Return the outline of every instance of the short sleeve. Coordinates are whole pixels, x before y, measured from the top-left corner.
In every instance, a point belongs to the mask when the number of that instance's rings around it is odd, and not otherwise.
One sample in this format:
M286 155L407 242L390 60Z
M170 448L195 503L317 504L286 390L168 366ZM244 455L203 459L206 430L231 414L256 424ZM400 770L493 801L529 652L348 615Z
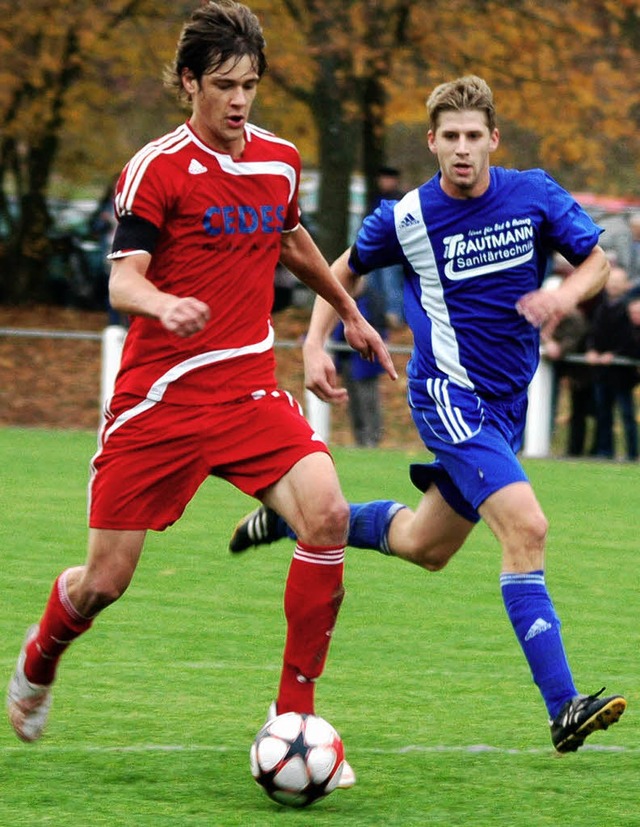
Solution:
M375 269L389 266L403 262L402 253L395 229L394 208L397 201L383 200L373 213L366 217L357 235L349 263L354 272L363 275Z

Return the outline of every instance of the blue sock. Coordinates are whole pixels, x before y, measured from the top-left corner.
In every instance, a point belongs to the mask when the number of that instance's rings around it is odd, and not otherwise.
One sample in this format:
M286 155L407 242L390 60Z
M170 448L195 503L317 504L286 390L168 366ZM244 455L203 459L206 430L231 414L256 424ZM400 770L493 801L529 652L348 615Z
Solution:
M379 500L360 504L350 503L350 520L348 540L348 545L358 548L375 549L386 555L393 554L388 544L388 532L391 521L397 512L407 506L391 500Z
M296 534L281 516L277 515L276 530L278 538L284 538L286 537L294 540L298 540Z
M543 570L523 574L503 573L500 578L503 601L518 640L528 662L533 678L541 693L550 717L554 719L565 702L578 694L574 684L562 641L560 630L561 625L546 588Z
M388 531L391 521L397 512L407 506L391 500L381 500L358 504L350 503L350 520L348 540L347 544L352 547L378 550L382 553L388 555L393 554L388 545ZM277 526L278 537L286 537L296 540L296 535L286 522L278 515Z

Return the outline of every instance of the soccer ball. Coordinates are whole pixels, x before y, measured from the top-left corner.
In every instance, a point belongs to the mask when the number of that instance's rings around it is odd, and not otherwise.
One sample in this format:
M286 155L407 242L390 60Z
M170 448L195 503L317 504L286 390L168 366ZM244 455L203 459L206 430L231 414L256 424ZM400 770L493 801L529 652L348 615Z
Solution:
M267 722L257 734L250 750L251 772L257 783L262 786L269 797L279 803L293 807L304 807L329 794L336 788L341 778L344 762L344 750L342 740L334 728L324 719L314 715L289 712L278 716Z

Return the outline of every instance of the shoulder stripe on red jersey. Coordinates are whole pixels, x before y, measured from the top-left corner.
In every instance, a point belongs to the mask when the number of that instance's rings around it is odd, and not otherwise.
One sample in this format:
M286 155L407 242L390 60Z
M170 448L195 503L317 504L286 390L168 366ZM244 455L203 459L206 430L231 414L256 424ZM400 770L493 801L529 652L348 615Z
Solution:
M159 139L148 144L136 153L127 166L121 192L117 194L115 201L117 214L121 215L131 211L137 190L148 166L155 158L162 154L171 154L177 152L191 142L191 134L184 124L172 132Z
M285 161L277 160L253 161L249 162L235 161L228 154L217 152L202 142L195 133L190 133L193 142L205 152L215 157L222 171L228 174L236 176L253 175L280 175L286 178L289 184L289 191L288 202L290 203L296 193L297 183L297 172L295 167ZM290 146L295 149L292 144L275 139L280 143ZM266 137L261 134L261 138Z
M297 169L285 161L275 160L244 162L233 161L229 155L217 152L199 140L186 124L182 124L174 131L146 145L135 154L126 167L121 191L116 194L115 201L116 214L120 216L132 212L135 197L146 170L153 160L163 154L174 154L193 142L206 153L215 157L222 171L228 174L237 176L266 174L271 175L282 175L288 181L289 187L288 203L295 197L298 181ZM246 131L248 140L253 136L260 139L285 146L297 151L293 144L252 125L247 125Z
M248 123L245 127L246 139L250 141L254 135L263 139L269 141L290 147L297 151L297 149L293 143L277 136L275 134L253 124Z

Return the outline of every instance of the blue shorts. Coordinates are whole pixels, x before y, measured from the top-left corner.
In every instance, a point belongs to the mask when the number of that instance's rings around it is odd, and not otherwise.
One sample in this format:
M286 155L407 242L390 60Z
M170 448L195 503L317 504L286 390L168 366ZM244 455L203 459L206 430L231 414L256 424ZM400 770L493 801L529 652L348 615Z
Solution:
M514 482L529 481L517 457L517 453L522 446L527 408L527 393L508 401L482 399L474 392L443 379L434 378L425 380L409 380L408 400L414 422L425 445L437 458L433 464L411 464L410 476L414 485L424 492L431 484L435 484L450 507L466 519L476 523L480 518L477 509L490 495Z

